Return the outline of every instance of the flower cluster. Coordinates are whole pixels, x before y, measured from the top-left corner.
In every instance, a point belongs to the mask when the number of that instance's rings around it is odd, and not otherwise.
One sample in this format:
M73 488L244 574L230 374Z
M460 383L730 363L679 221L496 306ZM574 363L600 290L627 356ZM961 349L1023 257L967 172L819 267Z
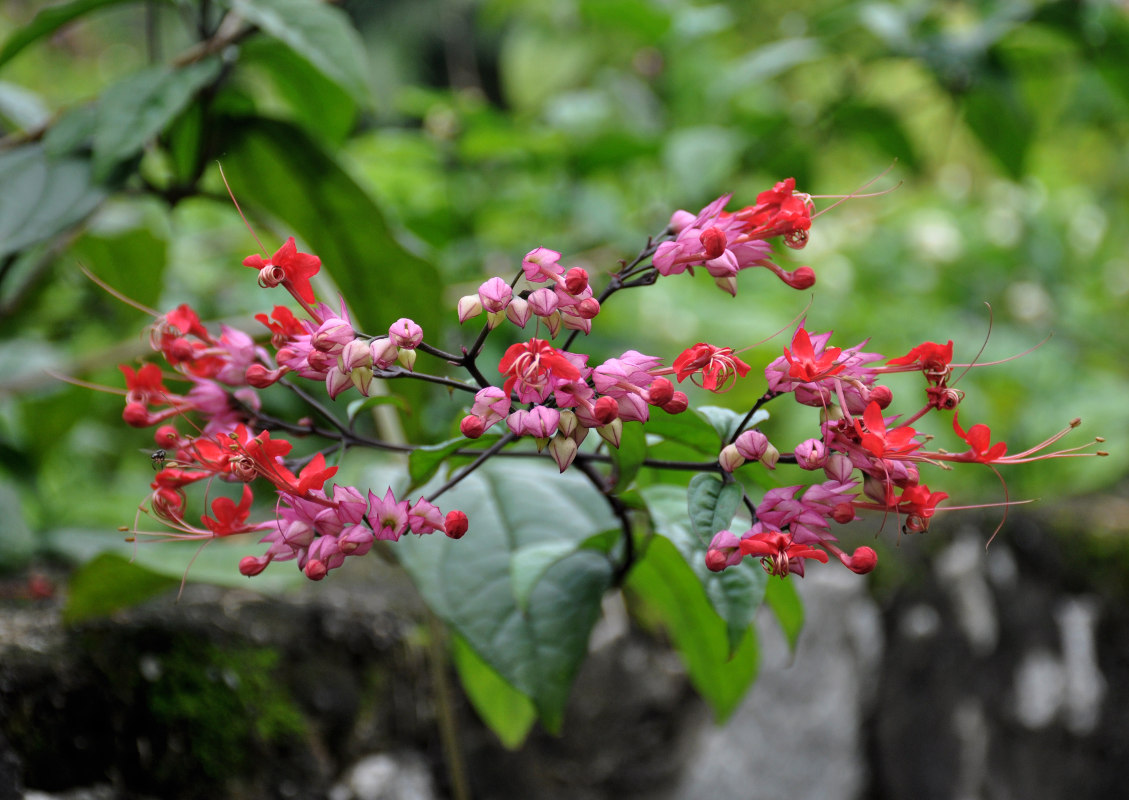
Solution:
M513 277L493 276L456 304L459 324L486 315L474 344L455 353L442 350L410 317L396 319L378 336L357 331L343 297L336 308L318 301L313 285L321 260L298 250L292 237L271 257L249 256L243 264L257 270L260 287L287 289L301 313L281 304L256 317L269 333L270 349L243 332L224 326L216 336L184 305L155 320L149 341L171 367L125 365L125 422L136 427L157 426L158 470L143 510L172 529L168 537L201 539L258 534L266 552L242 558L240 572L255 576L274 561L293 561L313 580L381 542L438 531L460 539L471 524L462 510L443 512L433 502L489 458L531 451L509 448L527 437L564 471L577 462L624 522L624 537L633 537L627 505L616 496L616 479L597 468L609 458L583 443L591 429L611 448L619 448L625 425L648 425L655 407L673 415L688 411L691 398L677 387L689 383L716 394L750 378L751 368L732 347L698 341L669 360L632 349L602 360L574 348L578 335L588 333L614 293L701 268L734 297L740 271L761 266L797 290L813 286L816 273L805 265L788 271L770 260L772 239L802 249L810 234L816 204L789 179L760 194L753 205L728 213L726 194L697 212L675 211L664 234L612 274L597 295L586 267L562 265L560 252L538 246L526 253ZM953 344L923 343L899 358L831 344L832 332L811 333L803 322L764 372L765 390L714 460L693 463L642 459L649 468L715 473L731 484L745 463L822 474L822 480L767 490L759 499L750 496L752 480L740 484L748 513L746 532L716 531L704 556L707 567L718 572L752 556L774 576L803 575L806 561L836 559L858 574L873 570L877 557L869 546L843 551L833 530L868 510L899 518L905 531L924 531L946 495L922 482L919 466L966 462L995 466L1084 453L1079 449L1045 452L1070 427L1036 447L1011 456L983 423L963 429L955 412L964 395L951 385ZM410 451L421 446L360 437L294 379L319 382L330 401L353 389L368 397L377 381L426 380L467 398L457 426L462 437L449 452L476 456L426 497L410 500L353 486L327 484L338 468L327 464L326 453L353 447L379 447ZM782 452L759 427L761 406L786 395L819 412L810 437ZM260 393L277 383L292 390L331 426L322 430L307 419L291 424L264 414ZM895 395L880 379L893 372L921 372L926 382L925 403L908 415L889 412ZM217 497L197 524L188 523L187 486L216 481L241 484L239 498ZM913 427L924 415L950 413L959 451L926 450L928 440ZM330 446L298 458L281 432L322 438ZM511 339L495 366L483 368L484 342L497 330ZM275 494L267 519L252 521L256 483ZM487 449L473 442L500 424L505 430ZM419 353L435 359L436 373L416 361ZM165 386L173 377L188 386L179 394ZM191 434L172 425L176 419L190 421Z

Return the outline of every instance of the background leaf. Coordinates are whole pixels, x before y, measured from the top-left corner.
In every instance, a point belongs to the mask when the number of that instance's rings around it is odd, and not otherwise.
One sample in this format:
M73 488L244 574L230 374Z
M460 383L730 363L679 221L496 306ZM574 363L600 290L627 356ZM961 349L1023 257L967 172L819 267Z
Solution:
M364 44L347 17L340 9L317 0L227 0L227 4L244 18L291 49L297 56L306 60L349 93L362 105L368 105L370 96Z
M605 502L583 477L569 472L560 476L554 466L512 462L489 462L442 497L443 508L461 508L470 517L470 532L459 542L439 537L402 540L394 550L432 610L458 633L476 653L516 689L533 701L543 725L553 732L559 729L571 682L586 654L589 633L598 615L603 594L611 585L612 567L605 555L585 548L556 562L535 584L524 610L519 606L512 578L513 558L522 548L549 543L583 543L589 536L617 526Z
M506 748L516 750L521 746L537 718L536 708L527 696L517 691L471 648L461 636L451 635L451 649L453 661L466 695L483 721L499 738Z
M15 30L0 49L0 66L4 65L27 46L42 38L49 36L68 23L90 12L106 7L136 0L74 0L73 2L54 5L40 11L30 23Z
M664 537L655 537L649 544L645 555L628 574L625 588L634 601L633 609L645 619L662 626L667 632L686 666L692 684L709 704L718 722L724 721L737 707L756 675L759 657L755 633L748 625L736 647L732 648L725 624L715 613L698 578L673 543Z

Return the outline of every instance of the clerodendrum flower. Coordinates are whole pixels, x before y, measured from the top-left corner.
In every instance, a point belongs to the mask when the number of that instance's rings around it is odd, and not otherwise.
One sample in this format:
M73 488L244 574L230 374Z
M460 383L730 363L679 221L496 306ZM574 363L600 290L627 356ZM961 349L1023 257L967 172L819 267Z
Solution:
M675 359L672 366L677 379L680 383L688 377L701 375L701 382L693 378L694 383L708 390L715 392L723 391L731 380L735 381L737 376L745 378L751 367L735 355L733 349L728 347L719 347L705 343L699 343L687 349Z
M260 285L266 288L283 284L297 297L309 304L315 303L315 296L309 280L320 270L320 258L311 254L298 252L294 237L289 237L276 253L267 260L256 254L243 259L242 265L260 270Z

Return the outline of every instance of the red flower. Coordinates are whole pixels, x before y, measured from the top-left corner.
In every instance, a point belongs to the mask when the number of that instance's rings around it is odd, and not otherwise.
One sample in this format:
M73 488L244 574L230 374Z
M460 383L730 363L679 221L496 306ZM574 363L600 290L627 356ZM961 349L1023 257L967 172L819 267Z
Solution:
M213 501L212 508L215 518L202 516L203 523L217 536L226 536L246 532L251 529L246 524L250 510L253 494L248 486L244 484L241 501L237 506L234 501L226 497L220 497Z
M702 375L702 382L692 381L708 390L716 392L722 391L731 379L736 380L735 376L746 377L751 367L736 356L731 348L719 347L705 343L699 343L681 353L674 361L672 366L675 372L678 382L698 373Z
M504 354L499 364L499 371L507 376L502 388L507 398L516 387L519 400L523 402L543 402L551 388L555 388L555 383L574 381L581 377L581 372L563 353L542 340L534 338L528 341L511 345Z
M981 463L990 463L1003 457L1007 451L1007 444L1001 441L990 446L991 432L988 426L981 424L973 425L967 432L959 425L958 414L954 413L953 424L954 430L970 447L969 453L971 460Z
M294 237L290 237L270 259L265 260L257 254L243 259L243 265L260 270L260 285L266 287L282 284L296 296L307 303L314 303L315 296L309 279L319 272L321 261L316 255L298 252Z
M861 445L878 458L896 457L907 454L920 447L921 443L913 441L916 432L913 428L906 425L887 430L882 411L877 402L871 401L865 410L863 416L863 426L857 419L853 420L855 431L859 435Z
M927 378L932 382L937 383L947 378L951 371L950 363L953 357L953 343L951 339L944 345L932 342L925 342L912 349L904 356L889 360L887 364L893 366L905 366L918 365Z
M903 530L915 532L923 532L928 529L929 521L934 514L937 504L947 498L948 494L944 492L931 492L927 485L920 484L906 487L897 501L896 509L905 514L907 519Z
M844 365L836 365L835 361L841 353L841 348L825 348L817 360L809 335L802 326L796 332L792 341L792 351L784 347L784 357L790 363L789 377L806 382L811 382L837 374L844 369Z
M794 543L790 535L779 532L767 531L744 538L740 541L740 552L744 555L751 555L761 557L763 567L768 574L784 577L793 572L798 574L802 577L804 573L803 560L811 557L825 564L828 560L827 552L813 546Z

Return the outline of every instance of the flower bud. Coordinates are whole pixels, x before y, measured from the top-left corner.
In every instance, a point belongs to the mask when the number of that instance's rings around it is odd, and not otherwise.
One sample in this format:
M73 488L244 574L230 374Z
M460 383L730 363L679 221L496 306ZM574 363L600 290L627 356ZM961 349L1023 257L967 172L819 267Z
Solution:
M260 574L269 564L271 559L265 556L261 557L245 556L239 563L238 568L241 574L250 577Z
M122 416L123 420L132 427L142 428L150 426L150 416L146 404L139 402L131 402L126 404Z
M373 361L371 348L369 342L358 338L350 341L341 351L338 357L338 365L342 371L349 372L356 368L371 368Z
M558 431L563 435L570 438L577 428L579 424L576 414L572 410L564 409L559 412L558 423Z
M612 422L600 426L596 429L599 435L612 446L618 449L621 441L623 426L623 421L617 417Z
M723 231L716 227L711 227L702 231L699 237L705 254L705 259L714 259L720 257L726 248L727 242L727 236Z
M348 322L340 318L332 317L323 322L311 337L311 346L316 350L327 353L336 354L350 341L356 338L355 332Z
M665 378L658 377L654 379L647 390L647 400L650 404L661 407L672 400L674 389L673 383Z
M791 272L786 272L781 276L783 281L793 288L800 290L809 288L816 283L816 276L813 269L808 266L801 266ZM787 245L787 238L785 242Z
M600 308L600 302L594 297L589 297L579 302L576 306L576 315L582 319L586 320L590 320L599 314Z
M723 470L730 473L744 464L746 460L740 453L734 444L728 444L720 451L718 459L719 463Z
M326 576L328 569L324 563L317 559L310 559L307 563L304 569L305 574L310 580L319 581Z
M477 294L464 296L459 299L457 306L457 313L460 324L464 323L466 320L479 315L483 310L482 304Z
M760 462L767 468L771 470L774 469L780 457L780 454L777 448L770 443L767 447L765 452L760 459Z
M527 300L532 313L540 317L546 317L553 313L559 304L559 298L553 290L546 288L540 288L530 293Z
M288 372L290 368L284 367L274 370L270 370L262 364L252 364L247 368L244 378L248 385L258 389L266 388L272 385L276 382Z
M334 399L353 385L350 375L342 370L336 363L328 372L326 376L326 389L330 399Z
M405 368L409 371L413 371L417 355L417 350L399 349L397 356L397 361Z
M856 516L854 507L850 502L846 502L835 505L830 514L831 519L840 524L846 524L852 521Z
M494 277L481 284L478 291L478 296L485 311L490 312L497 312L504 311L511 301L513 294L512 289L506 281L499 277Z
M467 532L469 525L468 517L462 510L452 510L445 516L444 532L449 538L456 539L460 539Z
M723 571L727 565L728 557L726 553L720 550L713 549L707 551L705 558L705 564L710 571L717 572Z
M888 408L892 400L892 392L889 387L882 385L871 387L867 398L868 402L875 402L882 409Z
M849 556L845 553L838 554L841 562L855 573L864 574L871 572L875 568L877 561L877 554L872 548L865 546L861 546L855 550L853 555Z
M795 447L794 454L798 466L806 470L820 469L827 460L827 447L820 439L809 438Z
M373 366L377 369L386 369L392 365L397 359L399 352L399 348L388 338L379 338L372 341L370 347Z
M466 415L460 422L460 430L463 436L470 439L476 439L480 437L485 430L485 425L483 421L480 417L472 415Z
M747 460L759 460L767 450L769 443L767 437L760 430L753 429L742 432L736 439L734 445L738 453Z
M372 368L362 366L351 370L348 374L353 385L362 395L366 397L370 396L370 389L373 377Z
M311 369L318 373L323 374L327 372L336 365L336 355L318 350L310 350L306 358L307 363Z
M839 453L832 453L826 460L823 466L824 471L828 479L844 483L849 480L854 468L850 460L846 455Z
M487 327L492 330L498 327L506 318L506 314L504 310L500 311L488 312L487 317Z
M400 318L390 326L388 332L389 338L398 348L411 350L419 346L423 339L423 330L417 323L407 318Z
M669 227L675 234L679 233L693 223L697 216L685 210L678 210L673 213L670 219Z
M715 285L732 296L736 298L738 285L736 276L718 276L714 278Z
M618 418L618 404L615 398L608 396L603 396L598 399L593 407L592 415L600 425L605 425Z
M549 338L555 338L560 331L563 323L562 315L559 310L554 310L551 314L542 318L549 332Z
M660 407L669 414L679 414L687 410L689 404L687 395L680 391L674 391L671 400Z
M562 436L558 435L549 442L548 448L550 453L558 465L560 472L564 472L574 459L578 451L577 443L570 437Z
M589 285L589 275L585 269L578 267L573 267L566 272L564 282L564 286L567 292L572 295L578 295L586 289Z
M528 301L520 297L514 297L506 309L506 318L511 322L519 327L524 328L529 319L532 314Z

